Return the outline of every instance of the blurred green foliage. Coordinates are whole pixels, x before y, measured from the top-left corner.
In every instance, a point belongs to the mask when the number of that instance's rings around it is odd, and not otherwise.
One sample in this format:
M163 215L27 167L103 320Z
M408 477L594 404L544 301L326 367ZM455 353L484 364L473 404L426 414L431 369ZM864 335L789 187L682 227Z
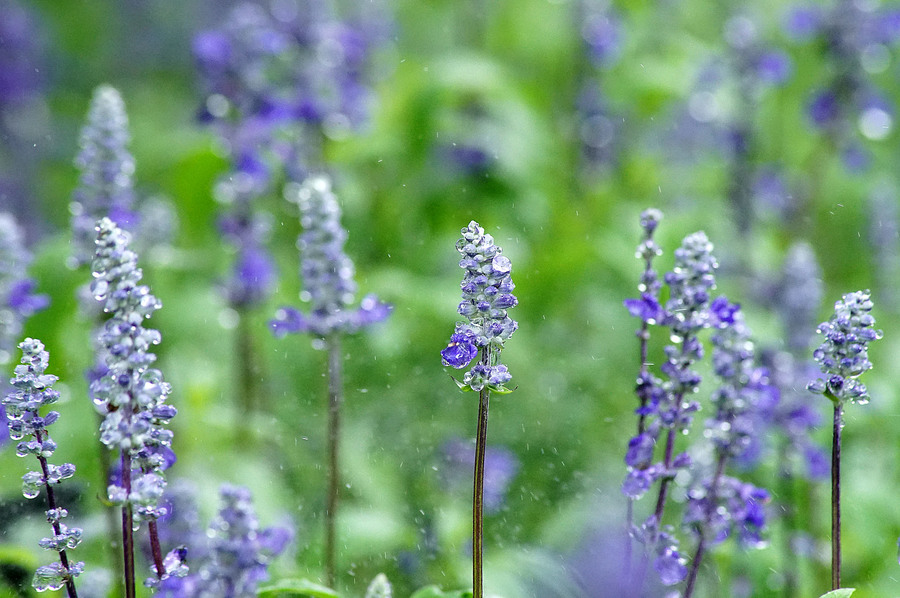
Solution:
M726 51L721 32L733 9L728 2L615 2L623 30L621 57L611 66L597 69L584 55L576 0L399 0L388 4L396 20L396 37L378 56L377 106L367 131L326 145L361 292L375 292L396 306L388 322L345 342L346 392L338 590L359 597L377 572L386 572L400 598L427 584L463 589L468 583L470 488L445 485L441 449L446 440L474 437L477 405L472 395L459 393L437 355L453 328L460 276L454 244L460 227L477 218L511 259L520 304L511 314L521 325L504 353L517 391L493 400L488 444L508 446L522 463L503 508L486 521L486 588L504 597L582 597L569 562L592 537L618 538L625 506L620 491L624 449L632 433L637 344L621 300L634 295L641 265L634 257L640 210L651 205L662 209L660 270L668 268L680 238L700 228L709 234L722 264L719 288L743 305L762 346L781 346L780 324L759 299L767 277L776 273L790 243L802 237L812 244L823 267L826 292L822 318L841 293L871 286L896 287L896 277L878 279L870 239L869 197L878 185L897 186L898 135L868 145L874 165L864 173L848 172L823 135L812 128L803 113L811 88L827 75L820 47L790 43L780 28L788 5L770 0L745 5L768 42L787 49L794 63L792 79L762 96L754 122L758 161L780 161L802 209L791 223L761 209L749 235L738 235L726 197L730 171L726 155L712 148L693 158L672 139L678 115L707 62ZM129 110L139 191L169 196L176 206L180 227L172 250L143 260L145 280L164 304L150 324L163 334L159 367L174 387L176 464L169 475L197 483L209 518L220 482L250 486L264 526L290 519L297 531L294 553L272 565L272 579L321 576L326 404L325 356L304 337L272 338L265 326L279 305L298 303L297 219L292 206L276 197L266 198L276 223L272 244L282 276L274 299L250 314L263 360L264 409L247 420L250 436L236 439L235 363L243 357L216 284L231 262L216 230L211 185L226 166L211 135L193 120L198 101L190 55L191 32L214 25L222 10L211 0L177 3L100 0L30 2L43 27L48 59L47 126L27 217L40 223L32 272L53 305L30 320L26 332L45 341L61 393L57 459L77 464L71 517L86 530L86 542L74 555L92 569L107 566L106 538L99 500L97 422L86 396L85 369L92 363L89 320L79 315L74 292L90 275L66 269L68 204L78 176L71 163L91 90L104 81L120 88ZM896 557L899 438L897 390L889 374L898 354L896 292L881 299L875 287L876 316L886 339L872 348L871 405L848 411L844 450L844 578L862 598L900 594ZM35 545L46 532L40 504L24 504L17 487L25 467L7 447L1 456L0 576L11 581L47 558ZM780 595L780 529L773 515L772 546L749 554L724 544L705 568L703 596L738 596L749 583L755 596ZM585 79L601 87L617 123L615 163L591 172L580 159L576 98ZM801 562L801 595L824 592L828 554L828 488L805 483L798 508L810 523L810 553ZM486 143L493 158L487 171L467 174L442 158L443 143ZM875 80L891 100L900 97L897 63ZM769 463L753 480L766 486L777 467ZM828 402L812 396L827 422ZM425 589L415 596L453 595Z

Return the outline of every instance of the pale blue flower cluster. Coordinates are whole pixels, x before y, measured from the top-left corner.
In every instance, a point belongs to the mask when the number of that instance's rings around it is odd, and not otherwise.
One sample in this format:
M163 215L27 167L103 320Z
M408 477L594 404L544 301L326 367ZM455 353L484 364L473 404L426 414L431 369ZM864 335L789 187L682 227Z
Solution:
M176 414L176 409L165 402L171 388L158 370L149 367L157 358L149 349L161 341L159 331L144 328L143 321L162 305L146 285L140 284L142 272L137 266L137 255L129 249L130 235L105 217L97 225L97 249L93 264L94 276L92 292L110 316L99 335L106 352L106 373L90 385L96 408L105 416L101 426L101 441L111 450L119 450L130 467L122 473L122 480L114 480L108 488L110 501L119 505L130 503L134 508L136 522L158 518L161 513L158 502L165 488L164 470L175 461L171 448L172 432L165 427Z
M90 105L86 123L81 132L79 143L80 149L74 163L80 172L79 183L71 204L73 240L73 260L78 266L90 263L94 252L95 226L97 220L102 217L108 217L125 229L131 230L135 223L133 180L136 162L127 147L130 141L127 116L123 99L116 89L106 84L95 89Z
M258 584L268 578L268 566L271 560L283 552L292 540L292 533L286 528L278 527L262 528L257 518L250 491L246 488L226 485L220 489L222 506L204 534L200 529L190 492L181 487L177 493L172 514L160 520L160 529L171 542L183 542L185 546L177 556L182 559L187 558L192 562L192 572L184 577L169 577L160 583L157 595L161 598L241 598L255 596ZM184 516L190 524L185 526Z
M817 332L823 335L825 340L813 353L814 358L827 378L819 378L808 385L809 390L826 396L837 402L847 401L852 403L865 404L869 399L867 387L857 379L863 373L873 367L868 358L868 342L882 338L883 332L874 328L875 320L870 312L873 306L869 290L847 293L841 300L835 303L835 312L829 320L819 325Z
M458 265L466 271L461 283L462 299L456 312L467 318L468 322L458 322L447 346L441 353L443 364L459 369L465 368L476 358L478 351L482 350L482 359L466 373L460 386L477 392L486 387L493 390L502 392L506 391L505 384L512 380L507 367L499 362L499 354L506 341L518 328L518 323L507 315L507 310L518 305L518 300L512 293L515 287L511 277L511 261L502 254L502 250L477 222L473 221L461 231L462 238L455 245L462 258Z
M297 243L301 256L302 300L311 304L306 315L293 307L282 307L270 325L277 337L288 333L308 333L324 337L336 332L352 333L388 317L392 308L371 294L363 298L358 308L353 308L357 289L354 265L343 249L348 233L340 224L341 211L329 179L323 176L311 177L301 185L291 186L285 191L288 198L299 206L302 230Z
M15 219L10 213L0 212L0 364L9 362L12 357L13 350L21 336L25 321L36 312L46 307L49 302L47 296L33 294L35 281L27 275L27 269L31 261L31 256L25 247L23 233Z
M34 455L41 466L38 470L30 471L23 476L23 495L29 499L37 498L42 488L46 490L49 508L46 512L47 518L53 530L53 536L42 539L39 544L42 548L59 552L59 561L37 568L32 584L37 591L56 590L71 582L83 572L84 564L80 562L70 563L66 551L77 547L82 538L82 529L68 526L61 521L68 515L67 510L56 505L53 487L65 479L71 478L75 472L74 465L67 463L59 466L48 463L47 459L56 451L56 444L50 437L47 428L60 418L57 411L49 411L41 417L39 409L57 402L60 394L51 387L59 378L45 373L50 357L39 340L28 338L18 345L23 353L21 364L15 367L15 377L10 381L14 389L1 401L6 408L6 421L11 439L18 441L16 454L21 457Z

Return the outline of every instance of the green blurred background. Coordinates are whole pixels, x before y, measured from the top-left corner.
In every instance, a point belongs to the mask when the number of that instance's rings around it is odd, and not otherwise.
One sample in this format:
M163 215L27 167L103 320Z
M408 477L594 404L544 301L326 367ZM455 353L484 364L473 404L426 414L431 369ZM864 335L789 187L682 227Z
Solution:
M842 293L871 287L885 338L872 349L871 405L848 409L844 451L844 579L864 598L900 594L897 558L900 421L891 363L897 363L897 206L898 136L859 142L870 159L866 169L848 168L830 134L812 126L805 110L813 91L835 74L823 43L794 41L783 28L792 6L784 2L643 1L585 4L570 0L399 0L385 4L396 29L375 57L376 103L368 127L344 140L326 142L326 159L334 175L361 293L374 292L396 306L389 321L346 341L343 505L339 520L339 589L358 597L378 571L387 573L400 597L429 582L455 589L469 584L470 481L448 482L443 446L453 439L474 437L477 407L473 396L458 392L438 356L454 327L461 275L454 245L460 228L476 218L512 259L520 327L503 354L517 390L492 402L489 445L510 449L520 464L502 507L486 521L486 589L505 598L603 596L603 576L614 574L625 504L620 492L624 449L635 425L636 325L621 304L635 293L641 265L634 257L640 210L654 205L664 211L659 270L671 268L671 253L685 234L704 229L717 248L720 290L743 305L761 346L781 347L784 333L765 295L792 242L809 241L823 269L822 320ZM159 366L174 389L177 464L168 473L199 484L207 517L214 512L220 482L250 486L264 526L292 521L297 531L293 552L272 564L272 577L321 577L326 405L325 355L305 337L272 338L265 326L279 305L298 304L297 216L292 206L275 196L264 199L276 219L271 245L281 276L274 299L251 314L263 363L264 408L249 420L249 434L236 441L234 332L228 307L216 289L233 258L216 229L212 183L228 167L212 135L194 119L200 97L190 51L193 33L219 24L224 6L212 1L32 0L25 4L38 26L36 63L45 75L40 103L20 121L21 135L6 139L0 170L6 178L26 177L23 195L0 197L28 227L39 291L49 294L53 304L30 320L26 332L45 341L63 396L56 459L77 464L75 517L86 530L86 543L74 554L91 568L106 567L95 426L83 372L92 362L89 319L79 315L75 293L86 273L67 269L69 204L78 177L72 162L92 89L104 82L119 88L129 111L138 192L171 198L180 224L172 247L143 260L146 281L164 305L150 323L162 332ZM703 596L780 596L780 531L774 512L771 548L745 553L725 543L703 573ZM749 105L726 75L709 76L735 53L722 36L736 13L752 18L762 42L790 56L790 78L755 93ZM26 467L7 446L2 455L1 559L12 573L48 560L35 546L46 526L39 506L22 511L19 480ZM737 122L753 130L752 167L777 164L786 187L772 204L753 196L751 225L742 231L727 196L738 172L722 138ZM801 560L801 595L814 596L827 590L828 483L803 483L799 508L809 526L809 555ZM584 115L576 109L585 89L602 93L610 140L595 145L605 159L586 158ZM594 13L614 17L618 34L614 60L593 61L582 33ZM899 95L895 49L885 44L890 66L866 76L892 107ZM482 148L487 164L468 170L446 157L452 144ZM703 123L689 117L691 103L711 98L716 112ZM776 463L749 474L761 486L771 482ZM828 422L828 401L810 394ZM830 440L827 424L816 437L823 446Z

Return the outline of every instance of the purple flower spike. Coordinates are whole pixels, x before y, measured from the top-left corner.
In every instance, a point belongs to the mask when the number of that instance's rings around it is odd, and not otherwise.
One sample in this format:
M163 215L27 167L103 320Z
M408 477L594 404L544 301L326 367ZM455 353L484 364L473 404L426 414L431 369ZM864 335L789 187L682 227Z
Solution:
M459 264L466 272L460 286L463 292L457 312L468 319L468 323L458 322L448 345L441 353L443 364L459 369L467 367L475 358L479 349L488 352L487 364L480 362L464 375L462 387L478 392L486 386L496 391L506 391L504 385L512 379L505 365L499 364L499 354L505 342L519 325L507 315L507 310L517 305L518 300L512 293L515 286L511 278L511 262L477 222L473 221L461 231L462 237L457 243L457 249L461 256Z
M161 341L160 333L141 324L161 307L161 303L141 281L143 272L137 266L137 254L129 248L131 236L106 217L97 223L96 253L93 263L94 279L90 291L110 316L100 333L99 339L106 351L106 372L91 383L91 392L96 407L103 416L100 439L110 450L117 450L128 456L135 472L131 475L130 483L111 483L108 489L110 501L118 505L132 504L135 526L142 521L158 519L162 513L158 501L166 486L163 471L175 461L170 448L173 434L167 427L177 410L165 402L172 388L163 379L161 371L149 367L157 358L149 349Z
M81 132L79 143L80 147L75 163L80 172L79 183L71 204L73 239L73 258L77 266L90 263L94 248L95 224L100 217L109 217L121 227L134 231L136 216L133 210L134 197L133 182L135 167L134 159L127 147L130 140L127 115L122 97L116 89L104 84L95 90L91 101L86 124Z
M304 229L297 242L301 255L301 275L305 286L300 298L310 303L309 312L304 314L293 308L281 308L269 325L277 337L291 333L309 332L323 338L335 332L352 333L385 319L391 314L392 306L380 301L373 293L364 297L358 308L352 308L357 288L354 278L354 263L342 250L348 234L340 223L340 208L328 178L321 176L308 179L301 185L296 185L286 192L290 200L298 204Z
M22 493L28 499L35 499L42 490L46 494L50 508L45 514L53 530L52 536L43 539L38 543L44 549L58 551L60 561L36 568L32 586L39 591L67 587L69 595L75 595L74 579L80 575L85 564L69 562L66 550L75 548L82 540L82 529L68 526L61 521L69 514L66 509L57 507L53 487L75 474L75 468L73 464L53 465L46 460L56 450L56 445L50 437L47 427L58 419L58 412L50 411L42 418L38 411L58 401L60 394L51 387L59 378L45 373L49 360L49 355L39 340L28 338L18 345L23 354L20 365L15 367L15 377L11 380L12 390L1 402L7 409L3 428L8 428L10 436L17 441L16 454L20 457L32 455L38 459L40 467L23 475Z
M27 269L31 261L31 254L25 249L23 232L12 215L4 212L0 212L0 365L10 361L15 347L21 336L25 321L35 313L45 308L49 303L47 296L33 294L35 283L27 274Z
M825 341L813 353L814 359L819 363L822 373L827 375L827 381L821 378L810 383L808 387L811 391L824 394L833 401L838 402L846 401L862 404L868 403L869 397L866 386L857 379L860 375L873 367L867 353L869 341L880 339L883 331L874 329L875 319L870 313L874 303L870 300L870 294L867 290L845 294L841 300L835 303L835 310L830 320L819 325L817 332L825 336Z

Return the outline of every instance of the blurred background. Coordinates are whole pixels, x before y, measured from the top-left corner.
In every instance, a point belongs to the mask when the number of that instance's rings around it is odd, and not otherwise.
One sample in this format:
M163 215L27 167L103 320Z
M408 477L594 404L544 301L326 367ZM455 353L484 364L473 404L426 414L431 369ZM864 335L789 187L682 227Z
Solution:
M361 295L372 292L395 306L389 320L345 340L345 414L338 589L359 597L376 572L386 572L400 597L428 583L459 589L470 584L471 465L478 401L456 389L438 356L454 327L461 275L454 246L461 227L476 219L511 259L519 304L510 314L521 325L503 352L517 390L491 402L485 554L487 592L504 597L602 597L617 585L622 551L624 452L636 424L637 325L621 304L635 295L643 263L635 257L642 209L662 209L657 269L667 271L680 238L702 229L716 246L719 290L743 305L760 353L776 363L810 360L816 328L843 293L870 287L884 340L872 347L871 404L847 409L844 442L844 580L862 598L900 594L898 483L900 416L892 375L900 307L900 143L895 124L900 96L900 5L874 0L837 0L828 3L659 1L519 0L214 1L108 0L0 0L0 209L16 216L34 259L28 271L51 304L28 320L23 333L45 341L62 396L56 458L79 468L69 486L72 516L87 532L77 555L101 584L107 558L96 420L87 392L93 321L77 297L91 273L71 261L70 205L79 182L79 137L95 87L107 83L121 92L129 119L136 202L157 234L141 255L145 281L164 305L149 323L162 333L158 364L173 388L176 463L167 475L194 483L204 522L215 512L220 483L251 487L261 522L295 529L295 543L270 567L271 578L322 576L326 396L325 355L306 335L273 338L265 325L282 305L299 305L298 216L282 190L312 171L332 175ZM803 391L808 380L793 368L780 381L783 396L809 409L804 429L760 429L758 455L740 475L771 491L769 547L746 552L726 541L702 570L700 594L725 597L784 595L793 569L796 596L823 594L828 576L829 486L814 466L816 448L830 445L829 403ZM8 443L0 458L0 596L30 596L31 571L49 558L35 546L46 526L42 507L20 498L21 463ZM252 303L236 299L229 281L248 240L234 240L222 222L241 210L233 181L261 173L251 212L263 233L253 238L271 257L271 281ZM254 404L249 412L240 371L252 359ZM783 451L786 436L804 448L800 457ZM650 347L660 362L664 331ZM7 378L20 355L4 355ZM785 484L786 457L796 460Z

